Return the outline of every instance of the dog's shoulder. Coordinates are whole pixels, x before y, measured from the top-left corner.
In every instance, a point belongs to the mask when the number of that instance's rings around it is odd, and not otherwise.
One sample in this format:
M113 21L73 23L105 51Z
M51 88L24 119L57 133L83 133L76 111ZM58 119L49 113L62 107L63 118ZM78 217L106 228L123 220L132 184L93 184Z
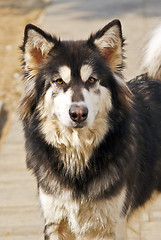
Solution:
M149 95L149 97L152 97L153 95L157 96L155 95L161 96L161 81L157 79L153 79L149 77L148 76L145 72L144 74L139 75L134 78L135 79L130 80L127 84L133 94L137 96L141 96L142 95L143 97Z

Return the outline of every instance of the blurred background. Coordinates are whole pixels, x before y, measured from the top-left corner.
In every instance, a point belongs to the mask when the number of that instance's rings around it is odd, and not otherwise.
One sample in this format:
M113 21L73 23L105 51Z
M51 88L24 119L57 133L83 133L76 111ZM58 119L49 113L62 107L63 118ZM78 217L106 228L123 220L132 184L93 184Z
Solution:
M0 240L30 240L43 239L42 234L42 223L39 210L37 206L36 187L34 180L30 175L26 169L25 160L24 141L21 126L18 120L17 113L19 102L23 89L21 73L21 52L19 48L22 44L25 25L31 23L43 28L43 29L61 37L61 39L86 39L91 33L96 31L104 26L110 21L116 18L120 19L122 23L123 33L126 40L125 53L127 67L124 74L127 81L136 76L140 71L141 53L148 35L151 30L161 22L161 0L0 0ZM161 233L160 229L161 225L161 198L155 198L154 204L147 208L141 216L129 226L129 240L161 240Z
M41 0L0 0L0 117L0 144L2 141L4 136L9 129L8 126L5 130L3 126L11 120L11 114L17 110L18 105L18 101L20 98L22 90L21 77L21 53L19 48L22 43L25 25L31 22L37 24L38 20L44 9L49 3L49 2Z
M20 97L22 89L22 85L20 80L21 72L21 54L19 47L22 43L24 27L28 23L32 23L42 27L48 31L67 39L83 39L88 37L90 33L96 31L115 18L119 18L123 25L123 32L126 39L127 47L127 69L125 72L126 79L128 80L136 75L139 70L136 66L139 62L140 58L137 54L140 54L141 44L143 44L149 30L155 26L161 19L161 0L78 0L6 0L0 0L0 81L0 100L3 101L5 108L8 113L16 110L18 102L17 102Z

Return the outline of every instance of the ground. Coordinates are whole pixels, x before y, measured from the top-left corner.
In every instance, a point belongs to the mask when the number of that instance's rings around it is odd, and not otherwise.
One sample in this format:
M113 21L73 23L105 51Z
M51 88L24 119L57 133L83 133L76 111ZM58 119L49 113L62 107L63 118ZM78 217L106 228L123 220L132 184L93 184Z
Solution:
M43 5L42 2L38 4L38 0L32 1L32 4L35 3L35 5L31 5L29 0L25 1L21 0L16 4L17 1L5 0L1 0L0 3L0 64L0 101L2 101L8 117L5 117L5 127L3 127L2 138L1 136L0 142L2 142L3 138L6 134L10 124L10 117L13 112L17 110L22 90L21 75L21 52L19 48L23 41L23 34L25 26L29 23L38 24L39 17L42 12Z
M39 10L35 10L30 12L28 12L22 15L21 10L10 8L0 8L0 14L1 18L0 25L1 32L0 37L0 60L1 64L0 79L0 99L3 100L6 106L7 110L11 110L15 109L17 105L17 101L20 96L20 91L19 87L21 84L19 83L21 70L20 65L20 56L21 58L19 47L22 43L24 27L27 23L32 22L36 22L37 18L39 14Z

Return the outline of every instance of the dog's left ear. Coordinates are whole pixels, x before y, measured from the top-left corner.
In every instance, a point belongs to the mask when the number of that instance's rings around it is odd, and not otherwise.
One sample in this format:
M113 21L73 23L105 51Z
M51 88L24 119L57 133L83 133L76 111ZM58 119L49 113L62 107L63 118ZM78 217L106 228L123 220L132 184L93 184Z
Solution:
M98 31L95 35L91 35L89 42L90 43L92 42L99 50L104 57L108 65L112 70L113 72L118 73L120 72L120 68L124 67L123 66L123 46L124 40L122 36L122 33L121 24L119 20L114 20L111 22L102 29Z

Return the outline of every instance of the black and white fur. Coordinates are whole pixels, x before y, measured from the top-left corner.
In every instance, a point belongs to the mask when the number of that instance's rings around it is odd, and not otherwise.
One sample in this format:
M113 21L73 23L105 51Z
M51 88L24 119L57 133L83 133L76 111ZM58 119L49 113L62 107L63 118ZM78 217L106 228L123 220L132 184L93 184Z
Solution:
M126 224L127 220L134 210L143 205L152 195L156 191L161 191L161 81L160 63L161 59L161 41L154 42L146 49L146 54L153 53L148 57L149 61L143 63L145 69L153 66L150 76L148 72L132 80L126 84L123 78L122 71L124 64L123 49L124 41L119 20L114 20L95 34L91 35L87 41L61 41L32 25L26 25L24 43L22 47L25 91L21 104L20 111L25 133L28 168L32 170L38 182L39 197L45 221L44 235L46 240L79 239L83 240L92 239L99 239L126 240ZM159 30L158 37L161 38L161 30Z

